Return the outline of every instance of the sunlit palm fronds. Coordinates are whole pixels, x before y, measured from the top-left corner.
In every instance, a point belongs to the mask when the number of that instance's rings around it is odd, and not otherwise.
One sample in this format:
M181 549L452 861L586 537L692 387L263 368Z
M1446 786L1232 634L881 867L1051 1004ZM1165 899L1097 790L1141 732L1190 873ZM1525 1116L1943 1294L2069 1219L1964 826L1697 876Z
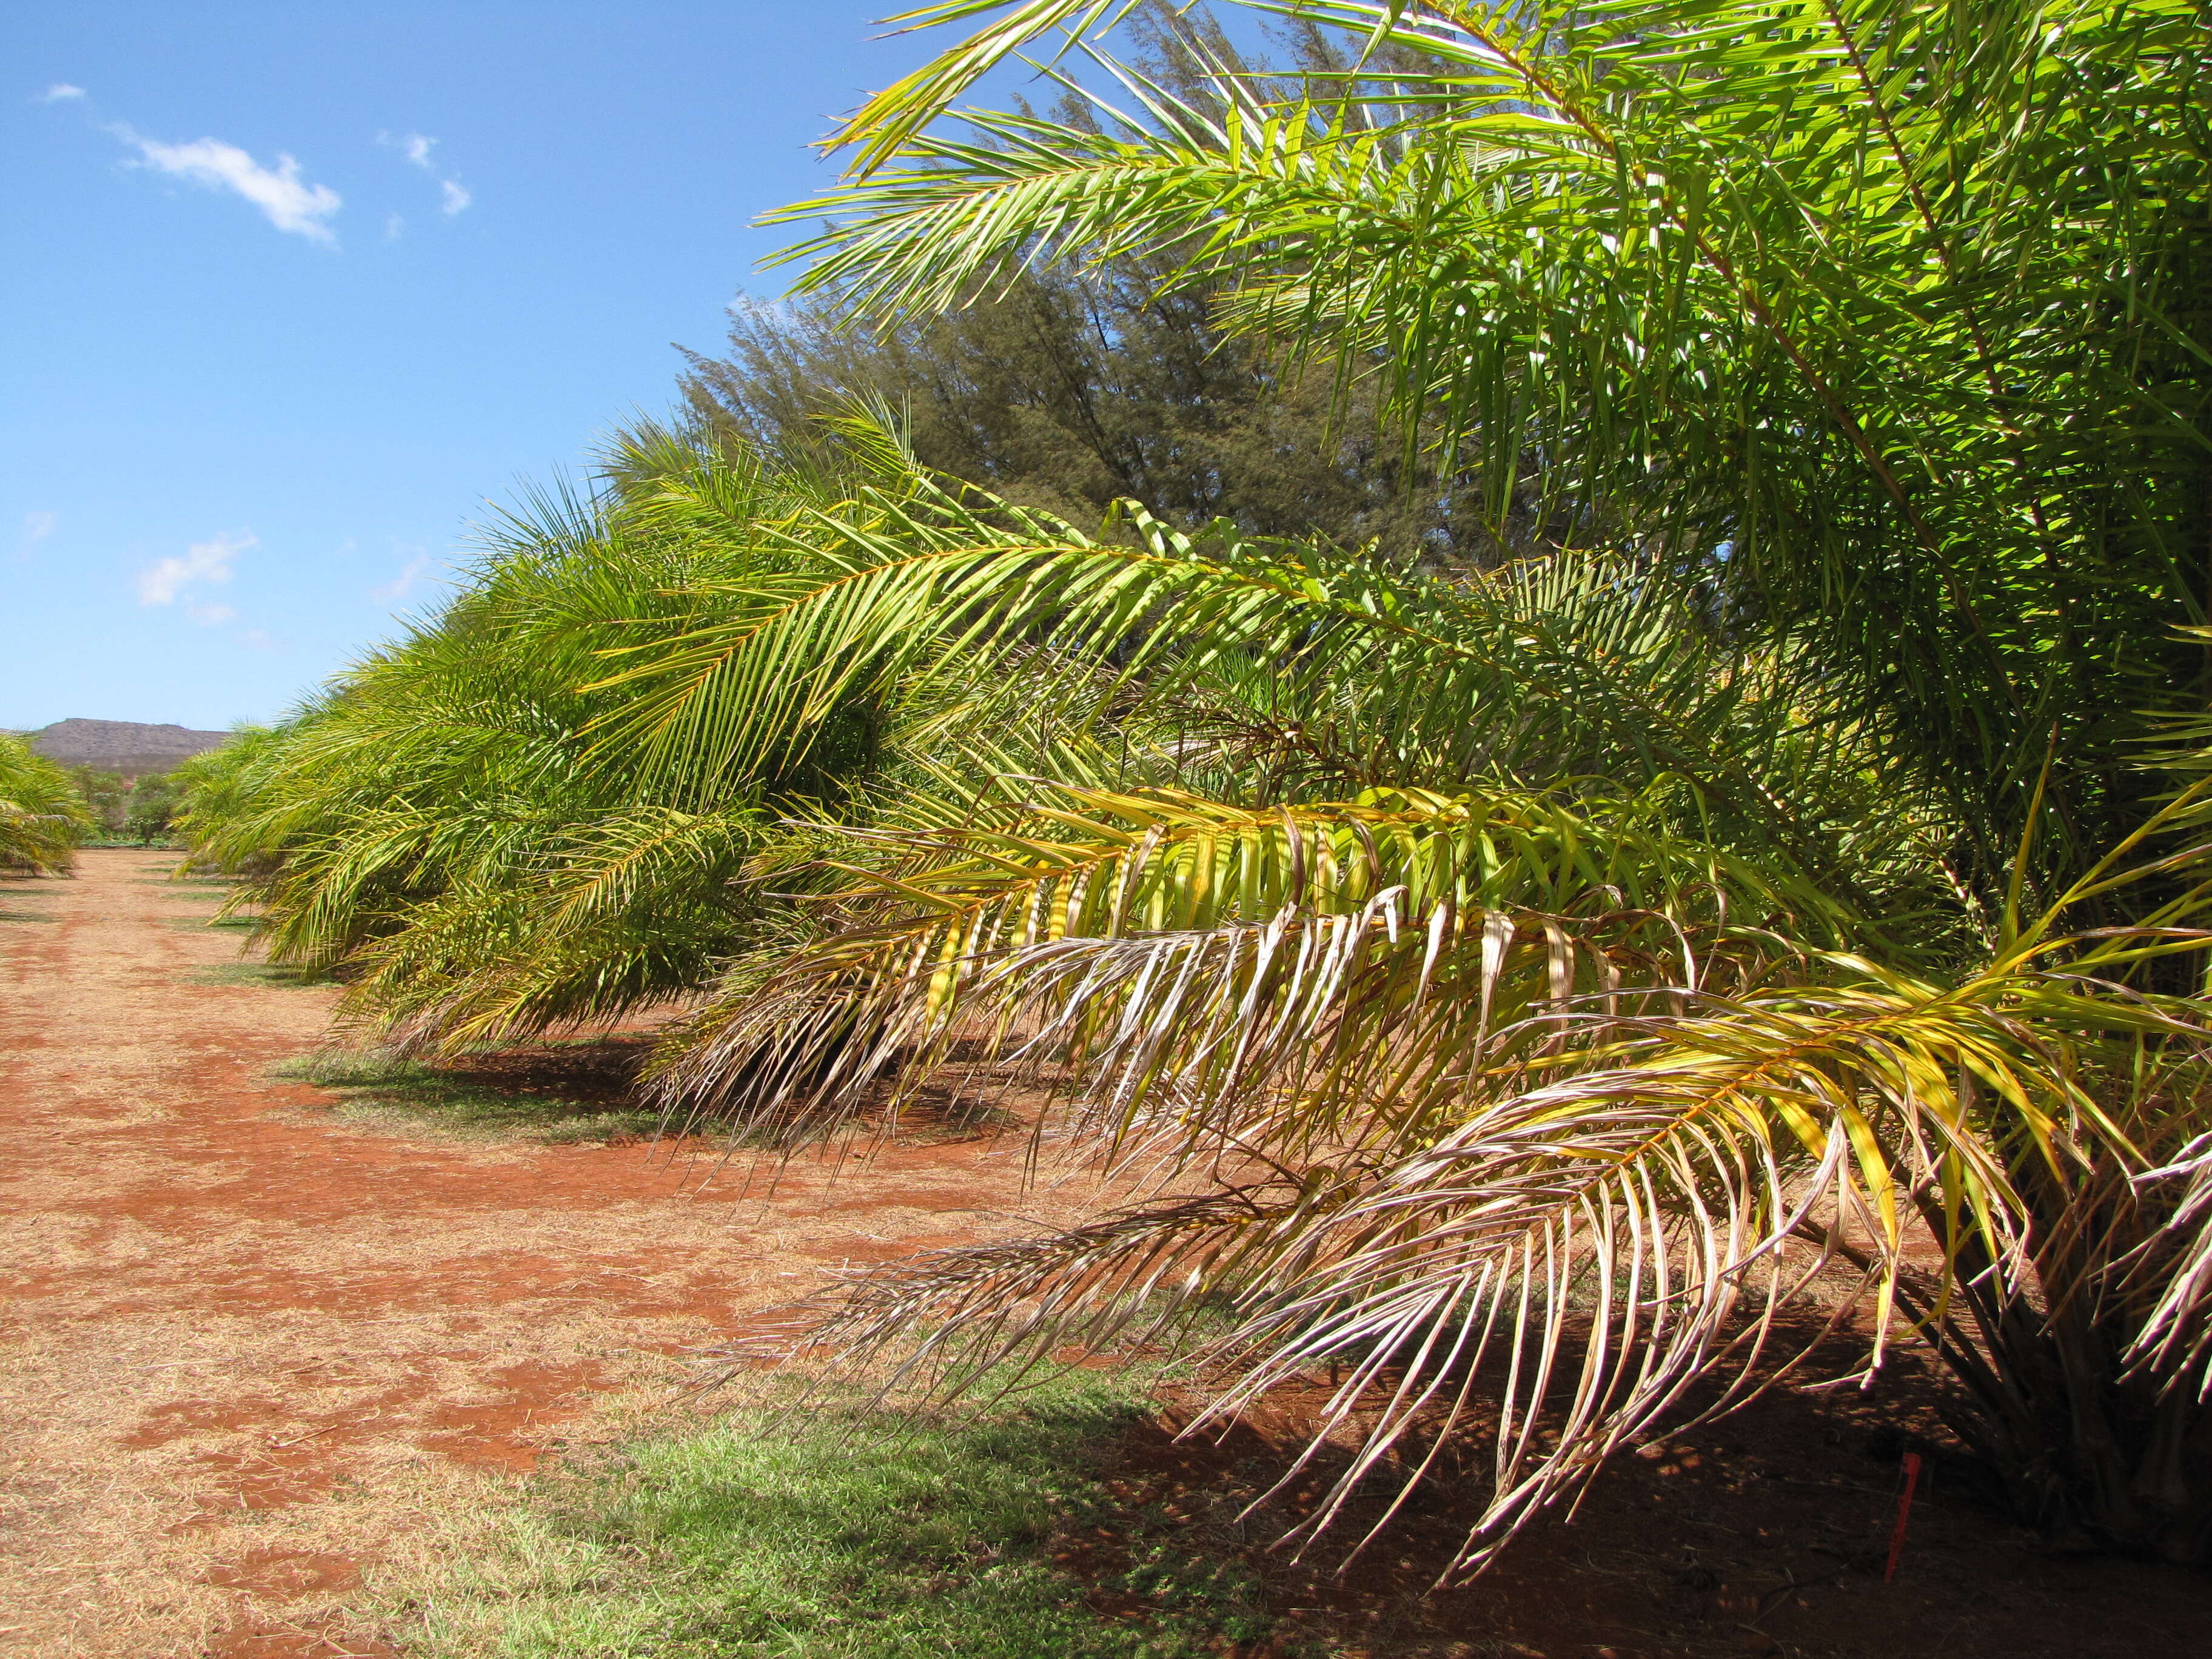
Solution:
M1925 1338L1958 1370L1980 1410L1966 1420L2030 1507L2076 1503L2069 1477L2135 1478L2178 1451L2114 1444L2101 1471L2032 1470L2031 1446L2096 1378L2051 1374L2036 1310L2063 1304L2138 1361L2130 1387L2154 1419L2203 1388L2202 1149L2212 1048L2198 1002L2130 988L2148 962L2205 949L2201 886L2142 929L2069 934L2046 915L1978 970L1948 983L1893 970L1817 941L1855 923L1815 901L1793 914L1772 878L1638 831L1633 804L1407 797L1255 815L1182 798L1067 794L1079 811L1032 812L1032 833L950 831L894 873L872 876L848 924L706 1016L659 1073L659 1087L762 1129L899 1099L953 1061L1024 1060L1072 1094L1071 1115L1053 1122L1157 1197L1070 1233L953 1252L866 1280L813 1339L905 1355L895 1377L961 1388L1078 1347L1190 1338L1192 1319L1229 1312L1232 1328L1198 1344L1216 1384L1206 1416L1231 1416L1317 1364L1346 1370L1321 1436L1354 1425L1362 1447L1306 1525L1317 1534L1370 1480L1412 1486L1468 1432L1492 1443L1491 1493L1460 1565L1476 1565L1535 1512L1578 1490L1613 1449L1688 1410L1717 1410L1798 1359L1808 1311L1815 1331L1863 1304L1875 1339ZM2152 1534L2199 1525L2202 1501L2170 1488L2122 1519ZM2161 1251L2197 1265L2170 1278L2144 1265Z
M2130 1251L2154 1241L2160 1213L2112 1209L2111 1170L2136 1162L2130 1135L2176 1132L2160 1114L2110 1119L2101 1067L2125 1064L2143 1030L2184 1038L2196 1053L2165 1080L2179 1094L2203 1087L2201 1012L2191 1006L2136 1005L2118 1021L2076 975L2015 963L1957 988L1881 979L1693 1003L1687 1013L1624 1023L1634 1034L1583 1050L1566 1076L1526 1066L1488 1079L1430 1146L1308 1160L1292 1174L1268 1169L1263 1145L1206 1198L1164 1200L1061 1237L956 1253L864 1287L818 1336L867 1348L921 1346L907 1373L953 1384L1073 1345L1097 1349L1164 1336L1202 1312L1233 1323L1198 1349L1224 1376L1206 1416L1233 1416L1273 1385L1326 1364L1343 1370L1324 1428L1352 1427L1359 1448L1306 1524L1318 1533L1357 1490L1396 1489L1391 1511L1441 1459L1462 1481L1473 1474L1450 1448L1462 1431L1489 1444L1488 1497L1461 1565L1478 1563L1534 1513L1576 1492L1616 1449L1769 1381L1842 1306L1864 1306L1878 1334L1927 1337L1949 1352L1983 1393L1985 1450L2010 1435L2013 1465L2066 1394L2016 1332L2050 1298L2075 1297L2095 1328L2138 1335L2152 1355L2143 1390L2201 1388L2201 1353L2154 1346L2162 1310L2132 1281ZM2004 1144L2017 1134L2041 1143L2042 1189L2015 1186ZM1930 1222L1952 1251L1941 1272L1914 1272L1906 1247ZM2140 1502L2139 1524L2198 1524L2199 1505ZM2067 1503L2063 1474L2048 1469L2027 1503Z
M757 808L702 816L664 807L643 807L569 826L538 839L518 866L465 872L436 896L409 907L401 929L363 944L348 957L353 972L337 1014L341 1023L359 1023L392 1047L494 1042L557 1025L620 1018L708 981L761 907L745 868L775 838Z
M615 444L599 491L539 490L486 528L487 557L449 603L406 639L374 653L279 730L250 738L194 787L187 820L197 858L245 875L235 903L258 906L259 936L277 959L344 973L342 1018L398 1042L449 1045L619 1015L688 993L745 938L757 911L741 872L778 839L777 822L867 770L878 743L872 708L852 700L810 714L807 737L766 768L693 769L672 781L605 728L626 694L592 689L640 647L679 640L744 608L751 586L820 567L787 529L796 514L834 503L853 479L896 464L883 445L841 476L643 427Z
M76 845L94 821L79 790L63 767L35 753L19 738L0 733L0 869L47 874L64 874L72 867Z
M934 8L916 21L992 16L966 43L873 100L839 136L857 155L847 185L786 216L831 227L790 251L813 262L802 279L880 312L955 303L1026 259L1161 258L1184 279L1231 289L1230 318L1388 385L1407 419L1452 435L1492 517L1537 508L1555 542L1632 541L1709 564L1721 586L1816 641L1828 672L1903 722L1897 740L1926 760L1974 840L1970 864L1995 879L2029 827L2017 821L2056 725L2062 734L2035 837L2039 884L2053 893L2148 809L2124 772L2090 760L2143 733L2140 711L2205 683L2203 663L2168 631L2203 617L2194 519L2212 450L2212 314L2192 275L2212 252L2203 115L2212 33L2188 0L2045 9L2010 2L1963 9L1899 0L1731 0L1729 4L1505 7L1460 0L1271 0L1259 9L1343 32L1347 68L1288 78L1218 64L1202 112L1102 54L1121 8L1058 3ZM1095 59L1096 118L1073 122L979 110L932 125L962 86L1038 35L1070 27Z
M1227 524L1186 535L1133 510L1094 539L1036 518L1001 529L994 503L972 495L890 505L865 496L800 520L793 533L850 547L851 568L792 578L767 613L744 612L671 642L611 683L632 694L617 730L653 755L669 746L672 781L704 769L770 764L777 744L812 742L813 708L863 697L940 698L942 687L1018 680L1036 721L1074 724L1103 710L1200 760L1219 751L1251 706L1233 688L1264 679L1273 708L1298 708L1298 737L1324 756L1318 776L1339 785L1451 788L1484 775L1531 781L1598 774L1630 787L1678 779L1683 810L1709 837L1784 858L1850 888L1868 871L1899 867L1895 849L1947 834L1919 786L1887 776L1866 726L1838 709L1817 663L1784 647L1751 651L1706 619L1668 573L1628 559L1579 557L1451 582L1406 569L1376 554L1245 538ZM1059 715L1049 665L1065 669L1089 716ZM1102 700L1094 681L1103 668L1115 676L1121 696ZM1899 809L1883 820L1863 810L1874 793Z
M1280 1088L1299 1097L1297 1132L1312 1142L1419 1131L1430 1093L1458 1088L1456 1071L1433 1072L1436 1054L1483 1049L1488 1030L1525 1030L1527 990L1508 962L1544 963L1542 998L1563 1010L1578 994L1698 989L1716 970L1731 985L1755 972L1746 941L1759 937L1839 941L1850 922L1818 890L1648 826L1650 805L1635 799L1379 791L1357 802L1238 809L1178 793L1115 793L1061 786L983 823L898 837L908 856L864 874L834 935L768 973L746 973L732 1008L710 1010L685 1029L657 1083L665 1097L769 1124L841 1110L888 1066L927 1076L963 1038L1098 1068L1095 1103L1122 1134L1158 1111L1203 1119L1218 1106ZM1736 945L1708 961L1705 947L1718 933Z

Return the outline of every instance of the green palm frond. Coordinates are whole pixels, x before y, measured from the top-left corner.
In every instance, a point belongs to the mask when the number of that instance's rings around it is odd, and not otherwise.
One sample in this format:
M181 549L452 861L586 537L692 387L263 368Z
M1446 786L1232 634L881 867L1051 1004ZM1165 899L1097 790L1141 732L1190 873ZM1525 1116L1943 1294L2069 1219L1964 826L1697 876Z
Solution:
M2055 723L2069 732L2033 836L2051 891L2145 808L2122 781L2067 757L2142 734L2141 711L2203 672L2166 630L2203 615L2191 517L2212 436L2212 320L2190 275L2208 258L2202 115L2212 33L2188 0L2075 7L2061 20L2024 3L1960 10L1903 0L1735 0L1719 7L1282 0L1260 7L1355 40L1351 68L1291 77L1218 64L1204 115L1109 62L1127 117L1084 122L975 111L933 127L951 91L1039 30L1109 25L1079 6L964 7L916 21L997 13L968 43L880 96L841 135L862 157L843 188L787 212L831 228L790 250L811 284L876 313L958 304L1024 261L1150 258L1229 295L1228 319L1385 385L1407 424L1446 434L1493 520L1533 509L1567 543L1629 544L1697 560L1763 616L1801 628L1865 706L1890 708L1971 827L1978 878L1993 880L2030 827L2016 821Z
M94 819L66 769L32 750L21 738L0 733L0 868L45 874L66 874L73 865L76 848Z
M751 938L759 919L743 870L776 842L778 817L817 811L875 764L879 739L872 708L853 698L809 712L804 742L785 744L772 765L687 770L672 780L652 755L609 742L605 722L627 711L628 693L600 685L611 667L742 611L748 585L808 579L824 567L792 528L863 483L896 500L902 464L894 441L871 440L851 421L845 470L818 455L793 464L644 426L612 446L598 488L539 489L485 528L486 557L447 605L407 638L375 653L278 730L250 737L193 784L186 820L197 860L243 874L233 908L256 907L259 938L279 960L345 972L341 1018L397 1042L447 1046L618 1015L685 995Z
M1158 1112L1202 1121L1284 1090L1300 1097L1299 1133L1316 1142L1355 1132L1417 1133L1464 1083L1457 1061L1438 1071L1436 1056L1484 1049L1487 1030L1521 1030L1532 998L1564 1010L1580 994L1632 1002L1758 973L1752 939L1840 939L1849 919L1813 888L1650 827L1638 800L1382 790L1356 802L1243 810L1165 790L1133 795L1061 787L988 823L901 837L909 857L861 875L837 933L769 973L741 975L732 1002L689 1024L654 1083L663 1099L768 1126L850 1111L884 1070L920 1079L980 1034L991 1048L1095 1069L1115 1139ZM1705 946L1722 936L1735 949L1709 959ZM1519 967L1542 964L1534 989Z
M768 827L753 808L705 816L663 807L641 809L540 835L516 863L471 869L435 896L397 912L395 929L348 952L354 974L337 1011L339 1021L363 1024L395 1048L460 1047L533 1033L556 1025L612 1018L680 994L712 976L716 964L744 935L757 906L744 870L760 854Z
M850 567L790 581L765 611L741 612L664 646L605 685L629 691L618 729L629 744L671 756L672 778L779 763L776 745L814 742L821 710L890 694L929 697L928 683L1019 679L1034 707L1049 708L1054 693L1034 674L1037 646L1048 643L1091 708L1099 706L1091 676L1108 665L1124 690L1122 720L1206 682L1261 673L1274 683L1277 702L1322 711L1339 700L1330 744L1362 786L1390 782L1447 788L1485 774L1535 782L1588 772L1635 784L1679 778L1706 831L1834 876L1866 865L1839 854L1836 836L1868 832L1859 802L1831 793L1856 771L1881 788L1865 727L1838 714L1814 663L1779 649L1753 658L1699 618L1665 573L1625 560L1589 558L1515 568L1461 583L1431 579L1374 556L1244 538L1225 524L1188 536L1133 510L1096 541L1072 532L1040 540L1034 520L1006 531L939 498L921 510L875 504L815 515L805 534L853 547ZM1905 836L1929 826L1906 812L1893 822Z
M885 21L918 29L1002 10L1009 15L871 100L830 142L830 148L856 143L865 145L856 170L867 171L897 153L902 145L955 98L1005 58L1045 32L1061 28L1076 39L1091 30L1112 28L1137 9L1139 0L957 0L896 15Z

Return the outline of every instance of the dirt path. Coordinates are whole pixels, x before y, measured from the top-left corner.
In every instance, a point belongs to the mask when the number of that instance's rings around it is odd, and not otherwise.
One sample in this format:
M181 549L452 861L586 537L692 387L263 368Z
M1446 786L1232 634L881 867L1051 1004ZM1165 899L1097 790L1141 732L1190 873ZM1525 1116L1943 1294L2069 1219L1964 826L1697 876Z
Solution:
M825 1267L965 1236L1009 1190L1002 1145L900 1149L834 1191L807 1170L765 1202L697 1198L678 1170L635 1146L482 1146L340 1125L320 1091L270 1080L268 1069L319 1041L329 994L240 976L234 934L204 927L215 896L162 880L173 854L91 851L75 880L0 881L0 1654L252 1658L389 1651L347 1611L364 1570L405 1548L427 1512L511 1478L548 1447L608 1433L617 1395L678 1376L676 1356L814 1284Z

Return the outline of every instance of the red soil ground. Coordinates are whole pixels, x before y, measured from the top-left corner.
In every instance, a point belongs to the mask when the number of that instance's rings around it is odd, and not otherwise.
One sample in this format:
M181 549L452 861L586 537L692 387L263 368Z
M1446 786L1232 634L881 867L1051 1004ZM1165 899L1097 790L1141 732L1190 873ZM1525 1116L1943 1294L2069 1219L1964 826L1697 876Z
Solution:
M236 937L205 928L216 895L163 882L169 855L99 852L75 881L0 882L0 1655L267 1659L394 1654L373 1618L378 1575L434 1583L442 1516L499 1499L549 1452L615 1439L690 1376L685 1359L816 1286L824 1268L996 1231L1019 1190L1013 1146L984 1141L896 1148L833 1184L821 1165L799 1165L768 1200L702 1191L698 1170L628 1146L472 1143L339 1121L325 1092L268 1077L322 1037L329 995L227 973ZM1062 1559L1098 1584L1101 1617L1144 1616L1109 1589L1140 1547L1240 1555L1265 1578L1279 1632L1236 1659L1322 1652L1352 1659L1679 1659L1759 1653L1805 1659L2174 1659L2212 1654L2212 1579L2173 1568L2058 1553L1981 1501L1955 1463L1932 1462L1895 1583L1882 1582L1902 1444L1942 1449L1931 1382L1899 1365L1868 1395L1777 1392L1743 1413L1649 1447L1603 1475L1576 1517L1541 1521L1483 1578L1439 1596L1425 1593L1465 1525L1449 1490L1417 1501L1405 1526L1342 1575L1327 1548L1297 1566L1265 1551L1291 1516L1238 1513L1283 1465L1316 1401L1288 1389L1222 1443L1172 1440L1172 1414L1132 1434L1109 1481L1139 1522L1064 1543Z
M635 1146L488 1144L338 1121L327 1092L268 1076L322 1039L331 995L236 972L237 933L207 928L220 892L165 881L173 854L90 851L76 878L0 883L0 1654L253 1658L390 1651L356 1615L363 1574L419 1547L425 1517L481 1494L570 1439L608 1437L641 1388L665 1392L690 1375L682 1357L816 1286L826 1268L975 1235L1016 1188L1006 1143L951 1143L881 1152L867 1174L832 1185L821 1165L799 1165L767 1200L702 1192L701 1169Z

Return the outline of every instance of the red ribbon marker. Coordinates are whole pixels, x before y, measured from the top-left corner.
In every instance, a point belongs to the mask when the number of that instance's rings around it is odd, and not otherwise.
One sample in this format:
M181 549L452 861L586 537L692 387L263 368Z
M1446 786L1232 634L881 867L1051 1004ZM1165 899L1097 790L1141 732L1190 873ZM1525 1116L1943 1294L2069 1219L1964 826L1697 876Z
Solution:
M1890 1545L1885 1576L1886 1583L1893 1579L1899 1565L1906 1534L1908 1518L1922 1465L1920 1454L1907 1451L1903 1461L1905 1480Z

